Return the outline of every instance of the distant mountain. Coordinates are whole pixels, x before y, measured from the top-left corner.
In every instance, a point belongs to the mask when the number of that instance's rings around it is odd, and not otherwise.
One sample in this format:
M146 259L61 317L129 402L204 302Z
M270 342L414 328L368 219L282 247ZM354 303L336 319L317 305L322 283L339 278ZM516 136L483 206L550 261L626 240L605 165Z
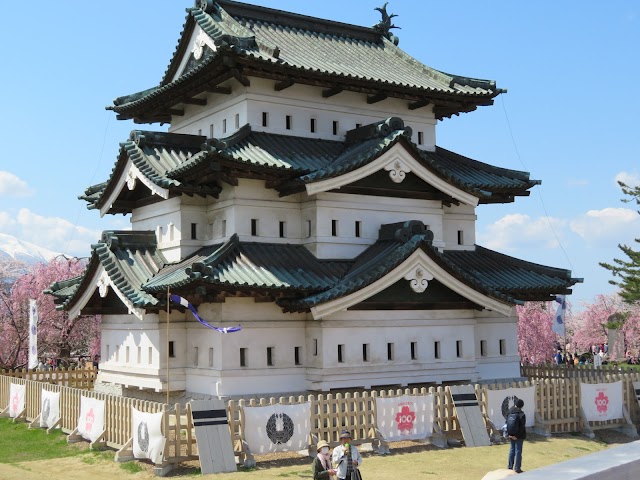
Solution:
M0 233L0 260L12 258L12 259L30 264L45 262L47 263L54 258L61 254L39 246L32 243L21 240L11 235Z

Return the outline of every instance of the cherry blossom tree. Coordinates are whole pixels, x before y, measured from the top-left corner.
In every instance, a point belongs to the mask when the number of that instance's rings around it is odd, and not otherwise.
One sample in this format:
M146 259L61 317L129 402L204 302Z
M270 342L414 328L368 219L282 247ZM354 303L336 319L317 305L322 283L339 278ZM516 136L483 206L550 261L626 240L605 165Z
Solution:
M73 277L81 274L85 266L83 261L76 259L68 259L60 257L47 264L41 263L30 267L27 273L20 276L7 287L8 281L0 293L0 367L5 368L23 367L27 361L29 314L29 299L36 299L38 311L38 355L65 358L77 353L92 355L99 352L100 338L100 316L80 316L71 320L66 312L56 310L52 296L43 293L53 282Z
M617 314L628 311L628 305L625 305L618 293L608 295L597 295L593 303L586 305L586 308L576 316L576 324L577 328L573 340L580 351L588 351L592 345L605 343L608 339L608 329L611 325L612 317L617 318ZM620 318L619 322L624 321Z
M518 319L518 351L524 364L539 365L543 364L550 360L556 351L558 343L562 344L563 340L558 335L552 331L552 325L556 308L555 302L527 302L522 306L517 306L516 308Z

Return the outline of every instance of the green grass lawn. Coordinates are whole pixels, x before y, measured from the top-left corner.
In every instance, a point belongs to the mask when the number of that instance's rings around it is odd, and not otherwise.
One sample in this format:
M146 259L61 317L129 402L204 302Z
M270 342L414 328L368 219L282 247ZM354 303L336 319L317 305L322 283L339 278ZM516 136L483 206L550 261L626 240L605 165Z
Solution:
M86 449L68 446L66 442L66 435L59 430L47 434L45 429L29 429L25 423L12 423L12 419L0 418L0 463L15 463L29 461L85 455L92 452Z

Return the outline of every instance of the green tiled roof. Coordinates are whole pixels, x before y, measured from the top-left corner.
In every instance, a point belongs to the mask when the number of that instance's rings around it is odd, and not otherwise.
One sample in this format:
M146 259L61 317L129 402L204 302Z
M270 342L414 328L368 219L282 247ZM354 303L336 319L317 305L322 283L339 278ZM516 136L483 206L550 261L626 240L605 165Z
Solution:
M134 130L127 141L121 144L118 157L108 181L87 188L84 194L78 198L87 201L89 209L102 208L113 189L117 186L119 177L125 174L124 169L129 159L145 178L156 186L176 192L217 196L220 191L219 185L209 184L184 183L166 176L167 172L183 164L199 152L206 137L192 135L174 134ZM115 204L112 208L114 213L125 213L131 210L126 206L124 211Z
M61 300L58 308L69 309L86 288L94 289L95 285L88 284L99 267L102 266L119 291L135 306L141 308L157 305L159 301L142 289L142 285L154 276L168 262L157 248L155 232L127 231L105 231L99 243L92 245L92 255L89 264L82 277L52 284L47 292Z
M498 253L479 246L472 251L449 251L441 252L432 245L433 234L419 221L413 221L402 224L394 224L381 227L381 239L356 258L353 265L339 282L330 289L282 304L291 310L305 310L319 304L343 297L364 288L385 276L404 261L419 248L451 275L480 292L506 303L519 304L531 300L549 300L550 295L555 294L570 293L569 287L583 280L571 277L571 272L567 270L543 266Z
M172 60L159 86L137 93L117 98L111 108L119 114L119 118L138 118L142 121L160 121L161 116L184 96L193 96L203 92L207 84L223 81L241 73L243 68L250 75L278 78L295 77L295 82L313 84L324 83L329 87L338 85L344 88L373 93L383 91L390 96L396 96L410 100L429 99L436 107L436 116L440 118L464 111L471 111L479 105L491 105L493 97L502 92L493 81L451 75L424 65L403 51L374 29L305 16L226 0L220 0L204 10L197 7L187 9L187 20ZM187 49L196 25L209 35L216 46L216 52L210 50L197 61L188 62L189 68L175 79L182 57L191 55ZM438 99L461 102L454 105L450 103L438 105Z
M529 178L529 173L496 167L463 156L439 147L434 152L424 151L410 141L410 130L401 119L395 117L349 131L344 142L255 132L247 124L231 136L221 139L206 139L200 136L138 131L132 133L133 138L122 145L120 155L108 181L88 188L81 198L88 202L88 208L101 208L119 181L129 158L149 181L158 186L179 193L217 196L220 190L219 183L228 180L229 176L241 176L248 170L252 179L261 174L266 179L278 179L272 186L284 195L303 190L307 184L339 176L357 169L373 161L399 143L424 167L449 183L479 198L480 203L510 202L517 196L528 195L528 189L541 182ZM123 213L131 210L131 201L120 206L115 201L110 213ZM134 194L123 188L123 200L131 199Z
M237 235L233 235L228 242L203 248L182 262L168 267L144 285L145 290L151 292L165 291L169 286L173 289L185 287L192 283L203 282L224 287L237 288L279 290L287 290L293 293L326 289L336 282L344 272L344 262L330 262L319 260L306 248L301 245L239 242Z

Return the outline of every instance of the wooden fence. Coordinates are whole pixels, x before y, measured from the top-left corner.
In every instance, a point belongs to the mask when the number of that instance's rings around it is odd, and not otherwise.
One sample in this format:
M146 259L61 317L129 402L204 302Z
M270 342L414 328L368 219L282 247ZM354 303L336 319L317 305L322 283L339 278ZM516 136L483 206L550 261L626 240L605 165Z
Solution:
M521 373L522 377L551 379L552 378L601 378L609 374L632 374L636 372L635 370L620 369L622 368L608 364L597 367L590 365L575 365L567 367L567 365L521 366Z
M92 366L88 366L84 368L58 368L47 370L29 370L25 369L5 370L0 371L0 375L9 377L35 381L87 390L93 390L96 377L98 370Z
M234 448L241 461L246 452L243 442L246 428L243 407L262 406L278 404L286 405L311 402L311 434L334 445L338 443L341 430L350 429L355 444L376 441L376 398L432 394L434 398L434 425L442 432L457 432L459 428L448 387L434 387L379 391L295 396L233 401L227 403L229 425ZM62 431L69 433L76 429L82 395L105 401L106 444L112 448L123 449L131 438L131 407L149 413L164 412L163 431L167 440L165 451L165 461L173 463L197 458L197 449L190 409L177 404L169 408L165 404L92 392L86 390L0 375L0 409L8 404L10 383L26 384L27 421L35 419L39 414L42 389L61 392ZM640 423L640 412L632 383L640 380L640 373L630 372L609 373L599 369L597 375L592 372L585 373L582 378L562 378L560 371L539 369L531 372L532 378L524 382L483 385L475 385L475 391L482 411L487 419L487 391L506 388L536 386L535 407L536 414L550 433L582 431L580 383L603 383L623 381L623 400L635 425ZM616 422L591 422L594 428L614 427ZM541 378L545 374L552 378Z

